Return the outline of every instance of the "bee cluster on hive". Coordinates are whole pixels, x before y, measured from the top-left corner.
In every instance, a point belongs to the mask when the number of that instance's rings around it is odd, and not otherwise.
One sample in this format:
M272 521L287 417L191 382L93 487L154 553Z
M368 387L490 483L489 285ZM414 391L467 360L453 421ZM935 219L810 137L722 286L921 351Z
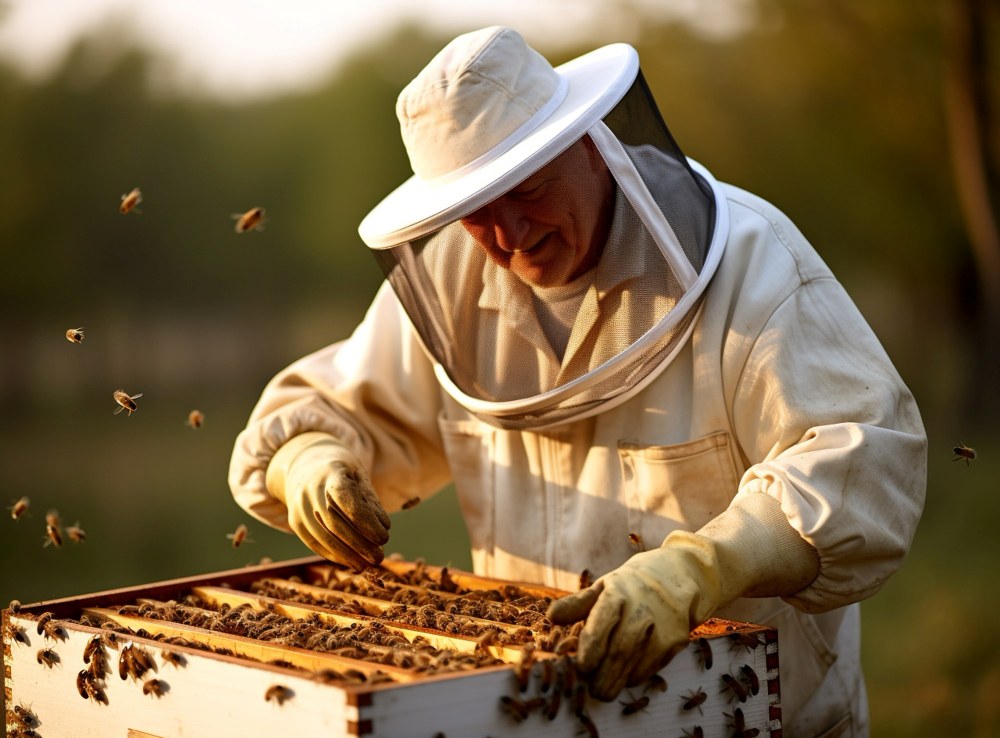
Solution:
M22 676L23 691L7 689L7 729L15 735L64 735L41 730L48 709L66 725L76 709L110 711L127 701L126 721L148 710L152 718L172 708L191 714L190 701L207 700L205 688L193 690L187 672L206 668L206 659L244 665L236 673L242 680L249 666L260 672L255 688L247 684L243 716L264 709L258 728L277 710L289 715L317 703L310 690L331 687L348 692L356 702L342 734L425 734L395 727L407 688L426 684L417 704L454 704L457 685L479 677L464 703L478 712L471 724L495 735L535 735L560 726L589 735L640 735L643 722L671 715L678 734L739 736L778 735L776 643L767 644L766 629L712 621L693 633L690 647L650 682L625 690L616 702L605 703L589 698L586 679L577 670L575 655L582 623L558 627L544 616L552 600L566 593L528 584L485 579L468 573L391 559L361 572L312 559L248 568L199 579L154 585L4 611L4 652L12 685L30 668L31 680ZM61 707L51 709L30 686L33 679L57 683ZM426 709L427 726L444 726L458 736L454 715ZM380 696L397 689L392 708ZM176 734L143 729L154 737ZM184 735L201 734L189 724Z

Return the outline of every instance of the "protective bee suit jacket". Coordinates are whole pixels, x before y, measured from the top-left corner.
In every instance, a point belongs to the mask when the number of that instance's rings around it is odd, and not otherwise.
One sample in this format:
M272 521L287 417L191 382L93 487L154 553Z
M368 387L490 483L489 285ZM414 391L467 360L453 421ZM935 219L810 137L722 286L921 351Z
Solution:
M335 434L359 454L385 507L392 512L413 496L427 497L454 479L471 540L476 573L542 583L573 591L584 568L599 576L618 567L637 551L628 533L654 548L674 529L697 530L727 508L758 492L776 497L792 526L820 553L821 571L815 582L791 598L739 599L717 615L776 626L779 631L783 728L786 736L867 736L867 705L860 663L860 600L875 593L905 558L921 511L925 491L926 439L915 402L849 297L794 225L771 205L738 189L724 185L730 213L729 239L691 336L664 371L639 393L605 412L542 431L505 431L474 418L439 387L432 367L392 290L383 285L362 324L350 338L297 361L268 384L234 450L229 480L236 500L257 519L287 530L285 507L269 495L263 482L269 459L288 438L311 430Z

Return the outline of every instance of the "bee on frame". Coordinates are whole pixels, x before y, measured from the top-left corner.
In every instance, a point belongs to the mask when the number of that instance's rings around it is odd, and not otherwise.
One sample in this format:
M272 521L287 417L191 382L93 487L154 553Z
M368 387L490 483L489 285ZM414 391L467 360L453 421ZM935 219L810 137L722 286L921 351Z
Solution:
M126 214L133 210L135 206L142 202L142 197L140 189L136 187L127 194L123 194L121 198L120 213Z
M231 217L237 221L235 225L235 232L238 234L253 230L263 230L265 210L260 207L255 207L242 214L233 214Z
M976 458L976 452L975 450L964 445L961 445L953 448L953 453L956 455L953 461L957 461L962 459L966 459L967 466L971 464L969 463Z
M135 400L143 396L141 392L133 396L128 395L125 391L118 389L113 394L114 401L120 405L113 414L117 415L123 410L127 410L129 415L138 408Z
M65 334L68 341L75 343L82 343L84 336L84 330L83 327L66 330L66 334Z

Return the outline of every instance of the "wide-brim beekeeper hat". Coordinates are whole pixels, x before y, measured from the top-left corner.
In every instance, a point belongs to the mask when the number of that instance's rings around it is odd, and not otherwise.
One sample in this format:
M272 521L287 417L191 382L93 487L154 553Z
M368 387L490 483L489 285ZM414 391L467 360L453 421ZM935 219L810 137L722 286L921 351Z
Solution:
M608 45L555 68L510 28L491 27L463 35L450 42L399 95L396 111L414 175L381 201L360 224L359 234L373 252L411 320L444 388L473 415L495 426L509 429L540 428L593 414L636 395L667 365L690 333L728 236L728 213L716 182L704 168L684 157L666 127L640 71L638 53L626 43ZM476 239L462 221L488 205L520 218L515 189L583 138L588 138L615 184L605 206L610 220L597 265L557 290L527 281L489 257L481 236ZM591 186L583 172L578 186ZM577 186L563 180L552 187Z

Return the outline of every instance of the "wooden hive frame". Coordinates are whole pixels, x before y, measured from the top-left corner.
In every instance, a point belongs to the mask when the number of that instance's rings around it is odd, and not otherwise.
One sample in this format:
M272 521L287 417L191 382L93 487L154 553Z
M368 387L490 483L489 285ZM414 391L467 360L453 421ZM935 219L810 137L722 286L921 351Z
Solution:
M458 672L425 674L323 652L316 652L118 612L122 604L176 600L191 592L210 603L267 608L293 618L308 616L339 625L377 621L409 641L419 636L439 647L469 652L478 647L474 639L410 624L389 623L378 616L392 603L322 588L323 583L349 574L316 557L283 562L33 604L2 614L7 735L16 735L19 724L15 708L28 708L37 720L30 721L37 736L115 736L145 738L234 735L389 736L571 736L584 734L584 726L569 706L571 695L565 694L551 721L542 713L557 700L555 687L546 686L558 656L538 650L525 692L519 689L516 664L523 658L524 646L494 643L484 647L502 664ZM781 737L777 631L759 626L711 620L692 633L691 644L660 673L667 683L666 692L641 687L624 691L617 702L586 701L585 714L600 736L695 735L697 725L705 737L738 735L737 716L742 716L745 735ZM63 620L79 618L84 613L148 632L150 637L121 636L120 649L133 645L151 655L156 669L148 675L162 684L163 696L143 694L143 681L110 675L103 681L107 704L80 697L76 680L88 642L102 629ZM266 578L330 600L331 607L275 599L246 592L252 583ZM538 597L558 597L567 593L536 585L485 578L452 570L451 579L462 588L489 590L512 585ZM316 680L314 673L325 668L387 673L394 681L357 684ZM500 703L504 695L525 704L533 699L547 703L519 723ZM38 617L50 611L65 636L58 641L35 633ZM156 633L177 634L222 653L159 642ZM721 675L737 678L748 690L744 701L737 701ZM59 659L50 669L36 660L39 649L51 648ZM383 567L404 576L417 565L387 560ZM751 695L742 667L747 666L759 680L759 693ZM649 703L631 715L623 715L624 704L647 698ZM337 611L336 601L353 602L365 615ZM685 695L705 694L699 707L685 710ZM285 688L288 699L264 699L276 685ZM706 670L701 653L706 642L715 662ZM181 655L181 667L166 662L164 651ZM740 648L732 636L741 636L760 645ZM441 569L426 566L427 575L440 581ZM509 633L518 626L493 625ZM18 628L26 644L13 638Z

